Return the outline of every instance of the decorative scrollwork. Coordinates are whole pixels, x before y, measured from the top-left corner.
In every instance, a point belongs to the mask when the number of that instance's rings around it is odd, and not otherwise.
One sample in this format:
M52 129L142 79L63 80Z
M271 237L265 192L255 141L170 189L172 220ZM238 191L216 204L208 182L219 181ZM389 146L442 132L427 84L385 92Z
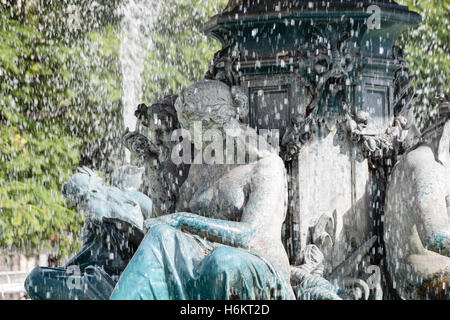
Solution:
M298 155L302 146L309 142L317 129L319 120L317 116L318 108L321 97L327 92L328 88L327 84L333 81L349 85L354 74L359 68L360 63L359 56L359 48L353 38L346 34L342 37L338 39L328 38L317 29L312 40L305 43L297 50L296 55L298 62L298 69L297 73L301 75L310 96L305 107L305 114L293 117L285 132L281 142L282 150L282 154L285 161L290 161ZM339 90L344 90L345 86L341 86Z
M305 247L302 253L303 257L303 264L296 266L291 266L291 284L292 284L298 300L342 300L337 294L338 289L323 277L324 267L324 257L322 252L316 245L312 244Z
M334 235L336 230L335 219L337 212L335 211L333 215L323 214L312 229L312 244L307 245L301 252L299 262L302 264L295 266L291 266L291 275L290 280L298 300L369 300L370 288L366 281L349 276L364 256L368 254L369 250L376 241L376 237L373 237L364 243L347 259L343 262L329 274L325 274L325 258L324 254L329 254L330 246L333 246L335 239ZM375 294L378 299L382 293L377 286Z
M239 73L237 69L237 62L239 58L239 51L236 44L232 44L215 53L213 60L205 76L205 79L216 80L221 81L225 83L230 86L235 86L239 84Z
M349 77L352 71L356 69L358 61L359 49L355 40L346 34L339 39L333 39L323 35L321 31L317 30L313 38L298 49L298 55L301 59L301 64L300 69L306 69L310 76L309 77L318 88L322 88L325 83L331 78L336 78Z

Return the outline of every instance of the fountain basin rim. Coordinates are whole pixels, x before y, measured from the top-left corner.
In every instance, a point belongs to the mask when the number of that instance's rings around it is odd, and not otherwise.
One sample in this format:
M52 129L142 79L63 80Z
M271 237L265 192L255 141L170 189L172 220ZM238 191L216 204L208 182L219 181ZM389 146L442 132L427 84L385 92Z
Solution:
M422 18L420 14L409 10L407 6L402 6L395 4L390 4L375 2L368 3L362 7L360 3L358 6L348 4L344 5L340 4L320 10L316 8L307 10L304 8L293 8L276 12L272 11L258 13L256 12L245 13L233 11L218 14L214 16L202 26L201 30L204 34L209 35L218 31L228 31L227 29L231 27L281 22L286 19L297 20L313 20L316 22L340 22L352 19L356 21L363 21L370 17L372 13L365 11L369 5L377 5L381 8L380 15L381 21L387 21L393 23L399 23L414 26L422 22Z

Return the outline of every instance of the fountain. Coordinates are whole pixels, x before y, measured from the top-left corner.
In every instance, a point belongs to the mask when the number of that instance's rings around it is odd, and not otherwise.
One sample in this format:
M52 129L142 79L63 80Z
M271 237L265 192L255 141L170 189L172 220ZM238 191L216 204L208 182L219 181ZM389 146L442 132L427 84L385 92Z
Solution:
M104 270L114 259L82 261L88 266L80 277L88 289L77 296L91 298L136 299L373 299L448 299L450 277L448 204L450 191L448 166L450 130L448 97L441 102L435 126L418 136L411 121L412 79L400 48L393 45L401 33L419 23L420 16L389 0L367 1L305 1L231 0L225 10L205 24L204 32L223 43L203 80L148 107L140 104L134 115L152 132L151 140L134 130L134 121L126 122L129 129L123 139L128 149L146 165L146 174L152 186L149 191L154 213L142 223L142 212L148 212L149 199L138 193L128 194L120 182L134 180L127 176L117 179L118 190L101 187L94 174L85 169L84 173L104 197L117 201L120 205L116 211L96 200L101 196L90 189L83 193L86 176L72 178L64 192L78 201L94 213L94 226L112 232L128 245L115 252L122 257L120 268L105 274ZM244 163L236 162L235 154L228 149L228 136L245 150ZM42 284L43 270L37 270L27 279L28 291ZM262 138L264 130L279 133L279 151ZM137 105L140 92L130 90L126 106ZM111 245L94 240L102 254ZM54 281L65 297L72 294ZM208 139L196 134L205 126ZM53 290L44 286L38 290Z
M379 278L383 267L383 225L382 218L385 170L393 159L393 136L386 139L387 145L376 143L398 117L411 118L408 107L412 94L407 66L399 50L393 45L401 33L420 22L420 16L393 2L388 0L358 2L346 1L231 1L224 12L214 17L204 28L207 34L221 41L223 49L216 56L208 77L246 88L250 99L250 112L246 123L258 129L280 129L282 150L280 156L284 159L290 178L290 204L285 225L284 241L292 264L301 263L304 250L311 244L317 244L324 253L326 277L341 282L347 277ZM374 236L378 236L374 249L361 264L359 276L344 266L346 262L353 265L352 253L364 249L363 256L369 253ZM347 135L348 123L351 131L361 124L357 135ZM377 297L377 286L372 286L372 295Z
M123 2L118 9L119 14L123 16L121 23L121 30L122 38L120 50L120 59L122 75L123 107L123 117L124 127L133 131L136 127L136 120L134 116L134 108L141 102L142 96L142 73L144 69L144 61L146 53L153 49L153 42L150 34L152 30L154 21L158 16L159 5L157 1L149 0L143 1L129 0ZM130 154L126 149L126 161L130 162Z

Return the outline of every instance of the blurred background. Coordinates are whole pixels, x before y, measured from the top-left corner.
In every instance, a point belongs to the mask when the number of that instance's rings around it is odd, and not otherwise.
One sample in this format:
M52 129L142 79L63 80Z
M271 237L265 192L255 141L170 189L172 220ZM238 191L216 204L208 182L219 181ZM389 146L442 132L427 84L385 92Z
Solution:
M123 164L127 156L119 140L126 126L132 130L136 127L134 111L138 103L150 104L168 94L175 93L192 82L202 79L216 51L220 49L219 43L204 36L200 31L202 24L224 9L228 1L223 0L0 0L0 299L24 299L23 280L34 266L58 266L81 248L80 233L84 218L67 204L60 192L62 184L69 179L79 166L87 166L107 176L113 169ZM404 34L397 44L403 48L409 67L416 79L414 85L417 97L414 107L418 127L423 128L434 114L438 96L450 92L450 4L448 0L398 0L398 4L403 4L422 15L423 22L417 29Z

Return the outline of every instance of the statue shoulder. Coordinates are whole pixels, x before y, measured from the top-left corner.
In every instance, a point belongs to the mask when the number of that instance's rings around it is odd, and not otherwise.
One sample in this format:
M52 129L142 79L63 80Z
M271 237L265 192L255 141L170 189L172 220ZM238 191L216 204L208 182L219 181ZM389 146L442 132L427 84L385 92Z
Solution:
M417 167L428 166L436 161L435 160L435 156L432 149L427 145L426 144L422 144L415 149L409 152L405 155L404 160L407 166L409 166L413 168Z
M445 168L442 164L438 162L431 147L426 144L422 144L415 149L403 155L395 165L393 171L391 185L396 183L404 184L405 179L414 179L411 181L429 181L429 179L435 179L445 174Z
M283 161L278 155L274 154L269 154L271 155L266 156L255 163L255 169L254 167L255 172L274 177L279 176L284 178L285 176L285 166Z
M422 171L424 169L429 168L435 164L435 160L434 155L430 147L423 144L410 151L402 155L395 164L392 173L392 178L389 184L391 187L397 183L404 184L404 178L412 178L412 175Z

